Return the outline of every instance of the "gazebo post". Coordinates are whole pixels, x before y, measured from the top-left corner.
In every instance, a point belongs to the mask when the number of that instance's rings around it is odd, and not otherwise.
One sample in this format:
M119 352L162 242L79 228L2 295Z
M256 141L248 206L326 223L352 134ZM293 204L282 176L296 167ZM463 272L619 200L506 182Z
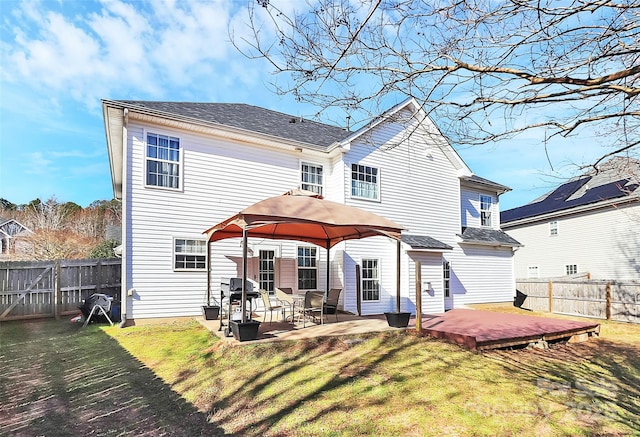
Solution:
M397 264L396 287L396 312L399 313L401 312L401 291L400 293L401 281L400 277L401 271L401 265L400 267L401 259L401 240L397 239L397 252L396 256L397 260Z
M325 300L328 296L329 291L330 273L330 253L329 255L330 247L330 243L331 243L330 239L327 239L326 246L327 267L326 268L326 287Z
M248 231L245 226L242 231L242 245L243 259L242 282L241 307L242 317L241 316L242 323L246 323L246 304L247 292L246 288L247 274L248 242Z

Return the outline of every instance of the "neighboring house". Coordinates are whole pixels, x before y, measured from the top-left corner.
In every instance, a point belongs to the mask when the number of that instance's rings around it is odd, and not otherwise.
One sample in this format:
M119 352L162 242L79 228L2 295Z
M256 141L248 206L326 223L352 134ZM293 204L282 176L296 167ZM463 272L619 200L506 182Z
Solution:
M298 187L319 193L327 199L369 210L405 226L401 255L402 310L415 311L415 261L422 262L423 312L439 312L469 303L510 301L514 298L513 249L519 244L499 229L499 196L509 188L474 175L412 98L381 115L374 123L356 132L245 104L119 101L103 100L103 113L115 197L122 200L123 221L122 260L124 309L128 319L196 315L205 299L207 287L207 263L211 266L210 282L214 296L219 294L221 278L242 276L242 254L239 238L212 243L209 254L202 232L254 203ZM394 309L396 290L396 242L382 236L340 243L330 250L330 287L343 288L339 308L356 313L356 264L361 269L362 314L379 314ZM326 289L326 253L323 248L301 242L249 239L249 277L270 291L276 286L298 289Z
M5 257L10 256L25 250L31 246L27 244L21 245L20 239L27 236L33 232L14 219L7 219L0 217L0 255Z
M515 255L516 278L541 278L580 275L588 275L593 279L640 280L640 192L638 183L640 174L640 161L628 158L617 157L606 162L598 168L565 183L549 193L526 205L505 211L501 215L502 228L524 245Z

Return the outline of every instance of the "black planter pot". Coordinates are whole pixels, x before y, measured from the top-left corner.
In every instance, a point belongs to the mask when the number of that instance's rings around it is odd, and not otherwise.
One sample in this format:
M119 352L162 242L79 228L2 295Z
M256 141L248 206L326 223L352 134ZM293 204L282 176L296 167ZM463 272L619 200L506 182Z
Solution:
M219 317L220 311L220 307L211 305L211 306L204 305L202 308L203 317L207 320L217 320Z
M407 312L386 312L385 314L389 327L404 328L408 326L409 320L411 313Z
M235 339L239 341L248 341L257 339L260 322L253 320L249 320L243 323L239 321L230 321L229 323L233 334Z

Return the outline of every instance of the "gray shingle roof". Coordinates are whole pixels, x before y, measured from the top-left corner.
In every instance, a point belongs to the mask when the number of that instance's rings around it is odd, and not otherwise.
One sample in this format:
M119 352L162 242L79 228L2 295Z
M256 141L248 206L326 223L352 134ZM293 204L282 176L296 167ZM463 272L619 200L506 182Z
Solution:
M515 208L503 211L500 216L502 224L518 220L568 210L572 208L595 204L614 199L620 199L639 193L638 175L640 175L640 161L629 158L615 157L603 164L598 172L592 171L575 179L568 181L542 197L528 204Z
M448 250L452 250L452 247L440 241L428 236L412 235L402 234L401 237L402 242L409 245L414 249L425 249Z
M468 227L463 229L463 232L460 236L465 243L475 243L493 245L497 245L518 247L523 245L501 230L485 228L476 228Z
M505 192L507 191L511 191L511 188L506 186L481 177L474 174L468 177L462 177L461 179L481 185L486 186L490 188Z
M209 122L246 130L317 146L326 149L331 145L348 137L351 133L346 129L250 105L239 103L208 103L143 101L119 100L118 102L131 107L138 107L189 118L200 121Z

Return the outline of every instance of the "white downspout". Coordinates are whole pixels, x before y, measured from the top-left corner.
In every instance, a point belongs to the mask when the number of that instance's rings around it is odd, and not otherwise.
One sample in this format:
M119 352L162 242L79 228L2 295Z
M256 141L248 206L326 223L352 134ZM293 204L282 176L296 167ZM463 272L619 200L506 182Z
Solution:
M123 113L122 152L122 157L123 161L122 165L121 212L121 239L122 243L121 274L121 321L118 327L122 328L125 326L127 319L128 295L128 285L127 281L128 275L128 242L127 238L128 220L128 196L127 198L128 186L127 179L128 173L128 108L124 108Z

